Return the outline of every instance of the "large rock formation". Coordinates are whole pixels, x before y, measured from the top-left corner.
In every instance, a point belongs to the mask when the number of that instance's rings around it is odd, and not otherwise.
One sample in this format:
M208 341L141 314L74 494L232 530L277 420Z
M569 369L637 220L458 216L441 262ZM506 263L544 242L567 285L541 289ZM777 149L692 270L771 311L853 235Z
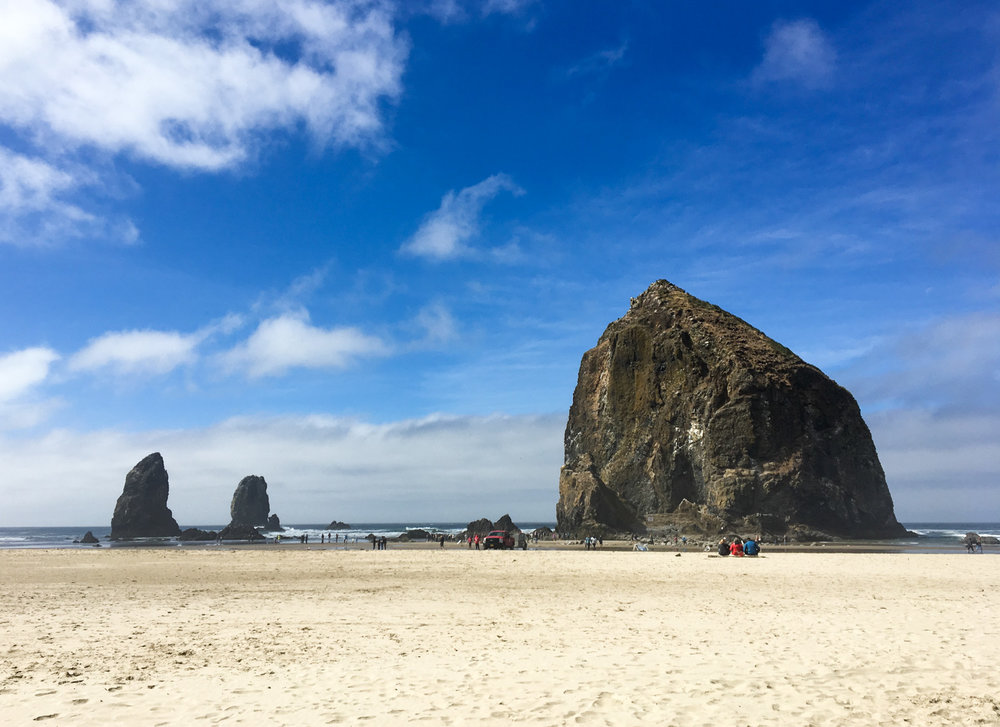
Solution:
M607 530L640 532L656 527L700 530L709 535L728 528L793 536L894 537L906 534L894 515L890 493L869 431L851 394L814 367L743 321L661 279L634 300L627 315L609 325L595 347L584 355L565 434L565 463L561 473L557 519L560 532Z
M250 475L243 478L238 484L231 502L231 522L263 527L267 525L270 508L269 499L267 493L267 483L263 477L255 475Z
M141 537L153 537L176 536L181 532L167 505L169 489L168 476L160 453L152 453L141 461L127 474L122 495L117 500L111 523L111 539L125 539Z

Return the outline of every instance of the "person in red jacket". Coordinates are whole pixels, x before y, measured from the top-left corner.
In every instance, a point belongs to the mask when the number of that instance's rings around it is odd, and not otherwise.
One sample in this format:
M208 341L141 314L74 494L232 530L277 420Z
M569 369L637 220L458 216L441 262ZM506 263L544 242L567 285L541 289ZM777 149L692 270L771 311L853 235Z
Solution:
M730 547L730 554L733 556L741 557L744 555L742 542L736 538Z

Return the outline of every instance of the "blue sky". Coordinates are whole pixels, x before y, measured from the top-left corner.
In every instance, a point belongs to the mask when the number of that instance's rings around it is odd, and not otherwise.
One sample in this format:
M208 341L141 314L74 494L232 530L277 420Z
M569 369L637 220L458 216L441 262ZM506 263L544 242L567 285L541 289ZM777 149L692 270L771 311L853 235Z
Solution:
M128 469L150 451L162 451L171 477L170 505L181 524L225 523L234 486L246 473L266 476L273 509L287 522L465 520L510 512L515 520L553 520L564 427L581 355L651 282L662 277L738 315L818 366L854 393L871 428L901 520L1000 520L1000 14L993 3L678 3L590 3L511 0L417 2L211 1L20 0L0 3L0 434L0 525L107 523Z

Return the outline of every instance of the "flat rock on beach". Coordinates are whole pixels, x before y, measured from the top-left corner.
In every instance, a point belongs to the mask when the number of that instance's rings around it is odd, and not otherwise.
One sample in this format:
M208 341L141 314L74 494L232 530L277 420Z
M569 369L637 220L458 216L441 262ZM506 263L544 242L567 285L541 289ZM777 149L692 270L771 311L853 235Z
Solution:
M0 551L0 714L5 724L259 724L316 725L326 724L743 725L999 724L1000 676L992 665L1000 642L1000 622L991 614L1000 579L996 558L961 555L782 553L756 559L710 558L703 554L555 551L478 552L459 547L383 551L261 548Z

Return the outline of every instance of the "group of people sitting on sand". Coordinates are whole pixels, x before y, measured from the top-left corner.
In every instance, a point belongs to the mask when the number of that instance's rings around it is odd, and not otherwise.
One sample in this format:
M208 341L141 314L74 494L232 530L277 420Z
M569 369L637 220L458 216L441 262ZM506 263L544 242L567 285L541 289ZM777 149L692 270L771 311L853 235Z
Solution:
M721 539L717 547L718 556L727 556L731 555L737 557L749 556L754 557L760 554L760 550L759 541L751 537L744 540L736 535L731 543L725 538Z

